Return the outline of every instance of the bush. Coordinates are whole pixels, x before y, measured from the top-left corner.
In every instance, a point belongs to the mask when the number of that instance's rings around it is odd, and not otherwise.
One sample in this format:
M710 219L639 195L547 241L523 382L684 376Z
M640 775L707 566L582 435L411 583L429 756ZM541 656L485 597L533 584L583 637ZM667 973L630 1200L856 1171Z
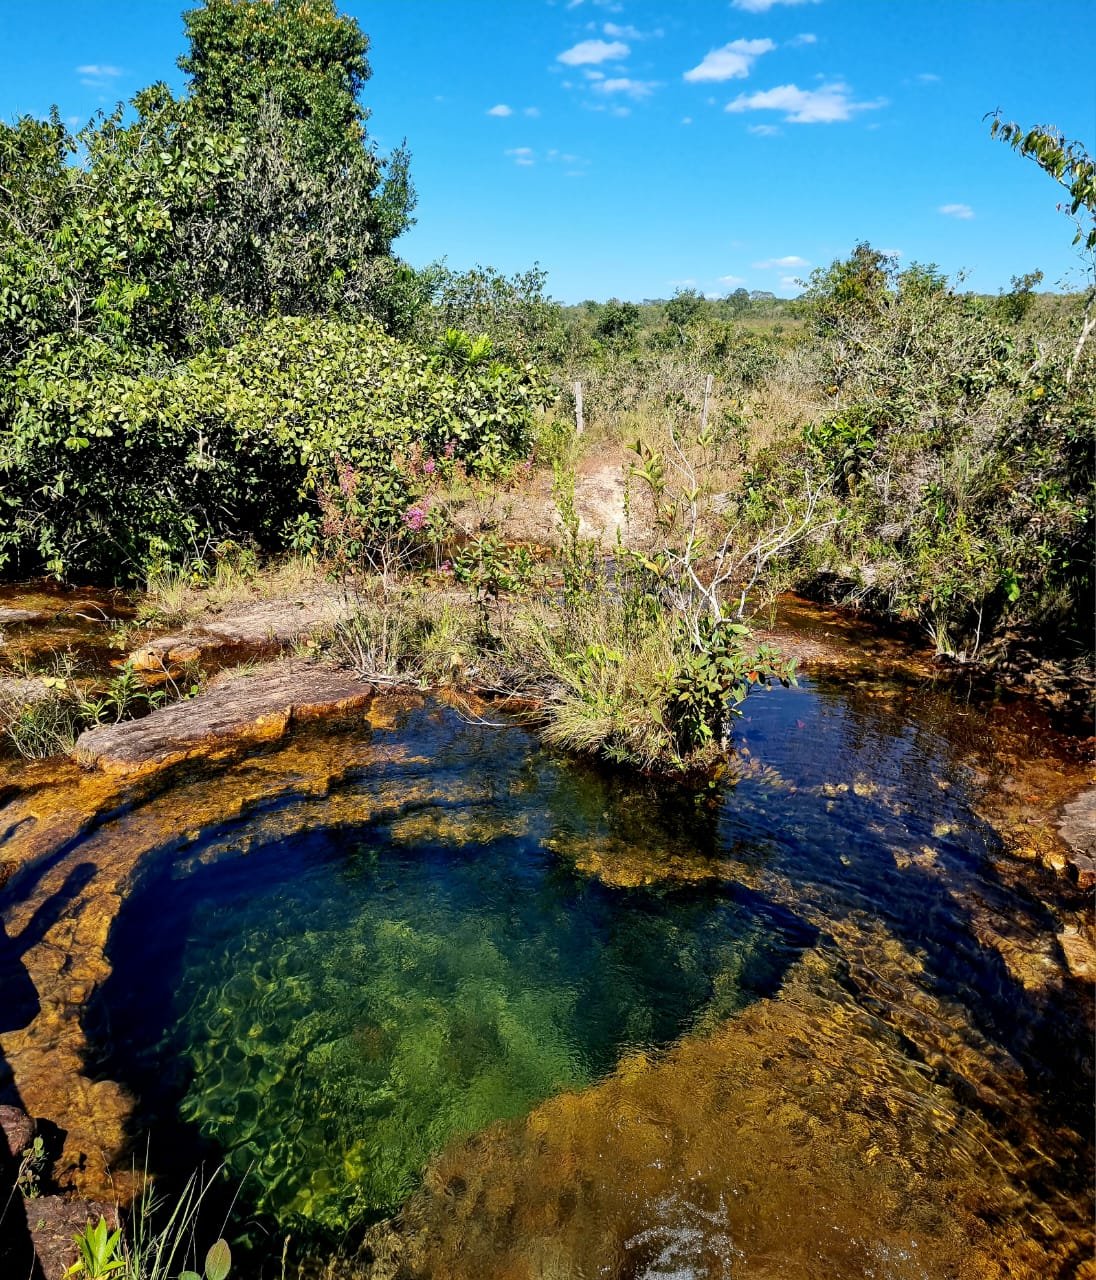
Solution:
M801 436L756 459L745 500L774 508L788 497L804 472L827 478L835 495L825 509L832 523L788 557L802 587L825 584L832 593L923 626L941 652L973 656L987 639L1011 626L1036 627L1046 643L1074 639L1090 644L1093 446L1096 423L1096 360L1078 347L1068 313L1038 328L1010 329L994 302L957 294L934 269L915 266L903 272L864 245L850 259L815 277L816 338L823 356L822 379L835 410L809 426Z
M37 344L0 389L0 566L23 573L45 570L58 576L134 581L162 564L206 559L209 547L225 539L253 542L270 551L301 541L300 518L340 465L354 468L368 536L396 529L415 496L417 479L407 463L412 451L488 475L530 448L536 412L549 400L545 382L533 368L505 366L491 358L490 344L452 330L435 350L420 350L390 339L373 323L291 317L268 322L236 345L193 357L177 365L135 367L98 338L66 346L55 340Z

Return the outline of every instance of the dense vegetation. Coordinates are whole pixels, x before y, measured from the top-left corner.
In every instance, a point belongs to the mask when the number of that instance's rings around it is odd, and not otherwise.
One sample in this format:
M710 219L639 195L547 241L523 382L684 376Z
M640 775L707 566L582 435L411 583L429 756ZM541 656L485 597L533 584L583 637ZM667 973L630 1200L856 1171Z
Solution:
M966 659L998 653L1019 638L1037 650L1090 650L1094 384L1092 297L1039 294L1040 272L1018 276L1000 297L967 295L931 266L900 265L865 243L809 280L795 301L740 290L716 300L687 289L662 302L552 303L539 268L508 278L491 268L411 270L392 250L415 205L406 149L378 156L358 97L370 74L367 37L328 0L209 0L186 15L185 96L156 85L72 135L56 116L0 125L0 573L128 584L210 573L223 545L317 556L362 591L362 613L341 647L368 675L425 679L475 669L480 685L538 698L556 741L651 767L710 765L726 736L728 711L757 682L790 678L786 664L751 642L743 621L779 588L794 586L918 625L941 652ZM536 465L552 466L561 546L551 567L485 529L469 546L455 538L448 514L480 486L512 486ZM625 461L630 528L610 572L580 533L573 499L574 467L597 451ZM995 120L990 129L1062 184L1082 252L1093 253L1093 167L1081 145ZM445 570L471 591L464 615L408 601L408 571ZM574 438L570 387L583 384L587 434ZM526 607L491 617L499 596L524 596Z

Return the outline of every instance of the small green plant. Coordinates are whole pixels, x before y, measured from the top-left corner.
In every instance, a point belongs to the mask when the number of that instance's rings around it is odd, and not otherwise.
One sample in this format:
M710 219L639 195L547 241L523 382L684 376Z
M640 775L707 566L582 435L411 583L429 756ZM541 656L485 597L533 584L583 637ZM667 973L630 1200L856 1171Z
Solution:
M82 1280L105 1280L125 1270L127 1265L122 1253L122 1229L110 1232L104 1217L100 1217L95 1227L89 1224L73 1238L78 1250L78 1260L68 1270L66 1275L78 1277Z
M202 1273L187 1270L180 1274L179 1280L226 1280L231 1270L231 1254L230 1247L222 1237L216 1241L207 1252Z
M166 699L166 691L149 689L137 672L131 661L127 661L116 676L112 677L100 695L81 698L81 709L89 724L98 724L106 721L117 723L126 718L132 718L137 711L151 710Z
M525 589L531 581L536 569L536 560L525 546L507 547L496 534L486 534L475 539L462 549L451 563L455 580L470 587L477 602L487 598L495 599L503 592L517 592Z
M36 1136L31 1144L22 1151L20 1163L16 1177L16 1186L25 1199L36 1199L41 1193L42 1180L46 1165L46 1158L42 1136Z

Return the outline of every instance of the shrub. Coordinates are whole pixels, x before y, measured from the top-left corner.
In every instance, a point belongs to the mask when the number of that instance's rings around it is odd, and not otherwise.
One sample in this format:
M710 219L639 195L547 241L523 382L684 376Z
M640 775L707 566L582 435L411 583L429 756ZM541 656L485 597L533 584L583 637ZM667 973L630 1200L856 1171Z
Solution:
M488 475L531 447L536 412L549 400L545 381L533 367L514 368L492 359L490 345L453 330L434 350L419 350L387 337L375 323L293 318L272 320L234 346L198 355L181 364L135 368L98 338L65 347L55 340L38 344L0 388L0 567L110 580L139 580L151 567L209 558L210 547L223 540L253 541L262 549L279 549L300 541L301 517L340 464L354 469L365 535L378 537L399 527L420 482L407 463L414 445L423 457L463 464L476 473Z

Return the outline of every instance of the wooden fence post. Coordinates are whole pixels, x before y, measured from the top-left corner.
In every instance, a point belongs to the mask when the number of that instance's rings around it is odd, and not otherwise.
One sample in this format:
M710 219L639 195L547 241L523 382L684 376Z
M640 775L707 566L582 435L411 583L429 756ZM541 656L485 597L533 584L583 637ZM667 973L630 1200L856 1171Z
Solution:
M575 381L573 387L575 406L576 435L582 436L584 431L583 398L581 381Z
M700 429L701 435L705 432L707 424L709 410L709 406L713 385L714 378L712 374L708 374L706 378L702 411Z

